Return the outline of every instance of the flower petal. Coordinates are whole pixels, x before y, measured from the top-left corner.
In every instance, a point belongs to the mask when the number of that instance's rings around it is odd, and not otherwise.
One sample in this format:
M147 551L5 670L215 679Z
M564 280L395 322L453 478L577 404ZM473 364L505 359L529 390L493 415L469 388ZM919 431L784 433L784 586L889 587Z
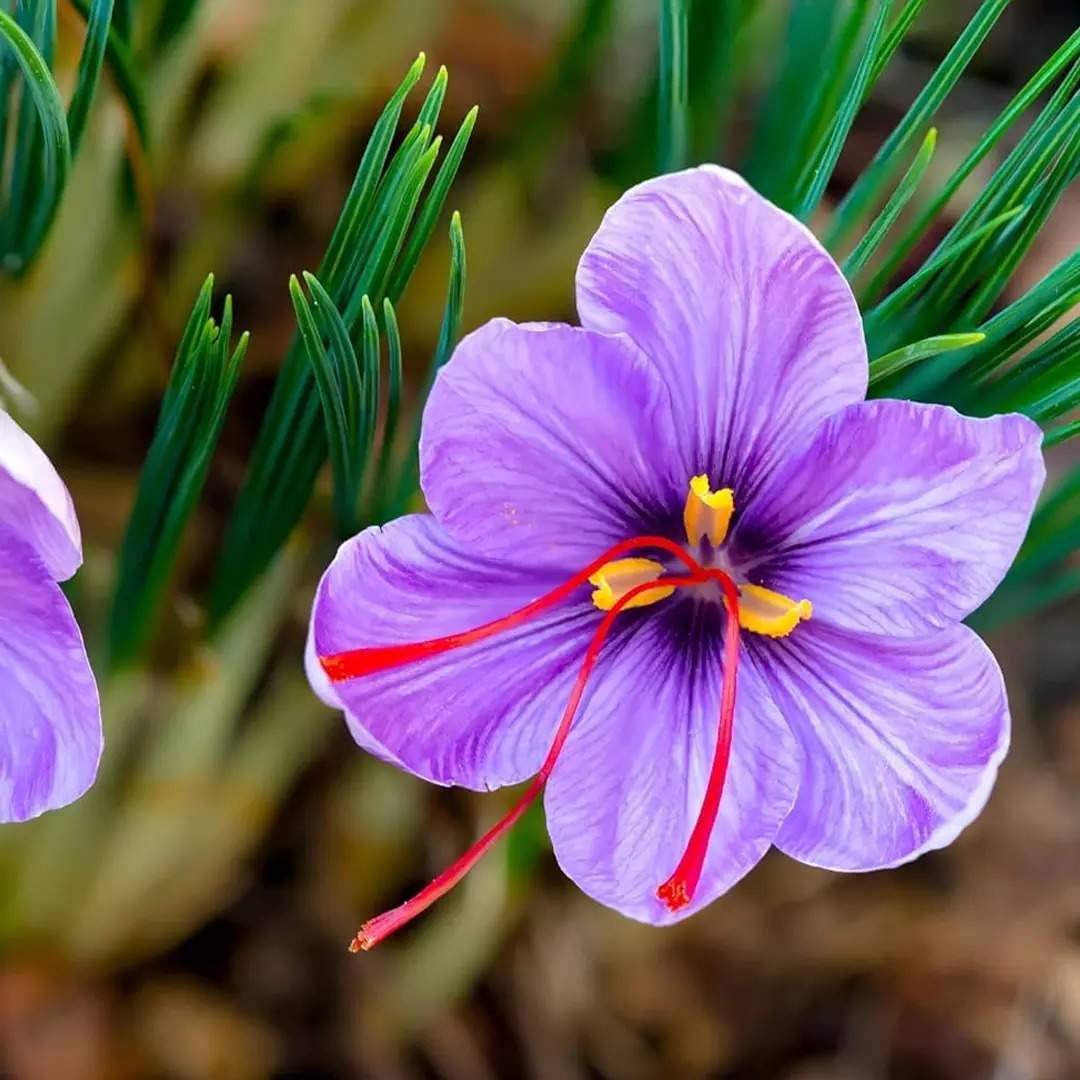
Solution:
M653 924L671 923L697 911L731 887L764 855L795 798L799 774L799 748L752 663L740 665L729 773L699 886L690 905L673 914L656 898L656 890L677 866L699 813L716 745L722 675L720 609L699 606L695 615L690 598L627 614L625 624L600 657L584 706L548 784L545 805L555 855L564 872L588 895L630 917Z
M733 487L737 509L747 498L758 479L800 446L829 414L866 396L868 365L860 315L851 290L838 267L807 228L757 194L738 175L713 165L652 179L631 189L611 208L583 256L577 272L577 307L584 327L629 334L659 368L672 393L687 477L706 471L715 486Z
M519 781L537 772L547 752L600 613L589 603L587 585L581 596L496 637L428 659L330 685L321 677L312 681L323 700L339 702L356 740L365 748L429 780L484 790ZM314 649L320 657L355 648L417 642L477 627L519 608L558 583L512 566L485 560L463 550L429 515L411 515L379 528L370 528L344 544L320 582L311 618Z
M98 693L78 627L64 595L51 577L51 571L32 548L6 531L0 531L0 821L22 821L74 801L89 787L95 777L103 741Z
M1009 715L1001 673L990 651L970 629L958 624L919 638L888 638L850 633L811 623L802 625L789 639L751 645L768 677L776 703L802 743L804 764L799 796L776 840L777 847L801 861L834 870L869 870L897 865L949 843L977 816L987 799L1009 742Z
M738 521L732 540L736 559L745 559L755 550L768 549L769 559L758 571L769 588L812 601L814 620L854 630L902 635L921 634L964 618L989 596L1009 567L1023 539L1045 475L1039 427L1017 414L981 419L968 418L947 407L881 399L852 406L826 421L810 446L771 477Z
M420 452L423 488L431 511L450 533L486 555L533 561L539 565L579 569L607 548L641 530L643 522L670 517L673 509L681 509L688 480L657 448L672 447L676 438L667 391L653 366L628 339L555 324L517 324L498 318L466 337L437 378L425 410Z
M0 408L0 524L8 524L35 549L54 580L65 580L73 575L82 561L81 536L73 505L66 487L45 454L5 411Z
M361 749L387 763L400 768L406 768L394 754L379 742L347 711L347 707L336 692L335 685L329 678L319 661L315 647L314 634L315 624L313 618L309 623L309 628L304 655L305 669L310 684L315 693L329 708L345 712L350 733Z

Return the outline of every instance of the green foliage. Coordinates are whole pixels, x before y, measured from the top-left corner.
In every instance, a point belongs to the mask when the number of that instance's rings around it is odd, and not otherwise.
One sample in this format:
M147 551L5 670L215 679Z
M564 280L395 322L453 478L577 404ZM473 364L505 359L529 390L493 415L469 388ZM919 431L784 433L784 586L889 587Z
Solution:
M930 163L936 146L937 129L930 128L913 162L898 184L895 191L853 250L841 264L841 268L850 281L854 282L875 253L885 237L913 197Z
M55 12L50 3L39 2L20 5L15 19L0 7L0 33L7 47L0 57L0 175L7 181L0 227L0 252L5 270L22 272L35 254L59 204L70 171L71 145L66 116L49 68L55 37ZM15 128L14 138L8 138L8 108L16 98L19 102L10 119Z
M870 362L870 383L871 387L897 374L919 361L947 352L968 347L982 342L985 338L985 333L959 333L939 336L925 339L876 358Z
M113 0L93 0L89 12L85 42L79 63L75 87L68 110L67 118L72 154L77 153L89 114L90 106L98 84L113 12ZM118 13L126 9L122 0L117 9Z
M11 7L13 0L0 0L0 143L0 177L6 178L6 187L0 200L0 256L4 270L17 274L25 273L40 249L62 200L72 161L79 148L98 86L104 59L108 55L123 95L128 102L138 133L145 143L147 124L141 86L130 57L112 23L130 8L128 0L95 0L74 0L75 6L86 17L87 26L73 91L66 115L51 71L56 41L56 0L22 0L14 5L14 18L4 6ZM13 135L8 134L9 123L14 127Z
M858 111L891 52L888 40L884 47L880 46L888 12L888 4L881 3L860 60L828 126L827 135L807 151L803 161L802 171L792 193L791 204L795 215L806 221L817 209L827 183L832 174Z
M815 183L800 200L798 188L806 186L807 168L821 176L825 169L812 163L816 157L826 156L830 128L843 123L844 111L837 109L871 0L856 0L851 4L822 4L812 0L793 0L787 31L784 57L764 106L746 168L749 180L764 194L786 209L804 205L804 213L810 212ZM853 87L866 83L857 71ZM881 19L874 29L879 35Z
M688 161L689 119L688 54L689 15L690 0L661 0L659 60L658 172L669 172L684 167Z
M369 463L376 436L381 378L379 336L374 311L366 294L362 298L362 344L359 360L344 321L327 292L313 274L303 274L312 298L310 305L295 275L290 279L290 290L301 336L314 376L322 405L334 478L335 521L339 532L347 534L357 531L365 468ZM396 399L400 386L400 341L392 304L387 298L383 306L391 353L399 364L394 392ZM383 439L393 435L388 407Z
M452 216L450 231L451 257L446 301L439 338L428 380L428 388L437 372L449 359L459 336L465 295L466 273L466 261L465 244L460 215L456 213Z
M421 54L390 99L373 130L324 257L315 276L331 303L323 312L336 311L354 348L363 337L366 311L381 310L385 298L394 303L404 289L435 226L475 125L476 109L469 111L421 204L427 182L441 151L441 138L433 134L447 85L445 68L435 77L414 125L391 157L389 153L406 97L420 79L425 61ZM333 400L321 394L304 337L298 332L288 350L260 431L245 484L238 495L212 585L210 607L213 621L222 619L271 560L301 518L310 499L317 475L329 453L327 430L341 419L334 413L328 422L320 405ZM356 528L356 475L363 475L367 460L352 463L345 481L338 461L335 517L343 538Z
M837 245L854 230L862 217L880 196L898 170L905 151L927 123L932 119L969 64L1010 0L985 0L904 116L837 207L827 238L829 247ZM887 0L880 0L881 6L887 6Z
M163 0L154 30L152 39L154 51L160 52L165 49L182 35L196 13L199 5L199 0Z
M143 466L135 502L120 551L109 631L109 656L114 666L132 663L146 647L155 616L177 556L181 536L201 492L249 340L245 332L232 348L232 298L225 299L219 324L211 315L213 275L203 285L178 347L172 374L161 405L157 427Z
M591 76L598 57L607 41L613 24L615 0L583 0L577 22L571 27L557 52L549 75L520 117L511 136L511 153L518 158L527 158L530 165L535 157L541 160L552 137L558 135L567 112L572 109Z
M417 483L415 446L419 431L419 409L406 445L401 448L398 425L401 409L402 349L396 314L389 296L382 301L382 317L387 349L386 365L381 362L380 335L374 309L366 293L361 298L360 340L354 345L348 326L327 291L315 275L305 272L303 276L310 295L310 302L295 275L290 281L290 291L304 348L314 376L322 408L334 481L334 515L338 535L347 536L356 532L364 522L387 520L404 512ZM441 333L426 382L424 398L437 371L449 357L459 335L465 287L465 249L460 217L455 211L450 227L451 267Z
M127 108L142 149L147 150L149 146L149 119L142 76L140 72L127 36L117 30L117 14L120 10L120 0L117 1L113 22L106 33L104 55L117 89ZM95 5L89 0L70 0L71 4L87 21L87 42L98 31L93 25Z

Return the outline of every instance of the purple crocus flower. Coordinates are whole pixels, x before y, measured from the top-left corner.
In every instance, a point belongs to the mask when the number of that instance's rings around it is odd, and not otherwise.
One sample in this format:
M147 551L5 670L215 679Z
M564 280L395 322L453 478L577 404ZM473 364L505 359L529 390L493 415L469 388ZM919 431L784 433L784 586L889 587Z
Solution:
M77 623L57 582L71 577L82 562L80 531L68 490L43 452L6 412L0 409L0 822L22 821L74 801L89 787L95 777L103 740L98 693Z
M866 401L868 364L859 311L843 274L809 231L726 170L707 166L641 183L611 207L576 272L580 327L494 320L464 339L436 382L425 410L420 449L422 486L431 510L367 530L343 545L319 585L311 623L307 669L318 694L342 710L361 747L429 781L486 790L538 776L509 824L546 779L546 819L559 866L591 897L637 920L664 925L698 910L736 883L772 846L811 865L852 872L895 866L951 842L984 805L1009 742L1009 717L1001 673L987 647L961 621L989 596L1016 555L1044 477L1040 429L1019 414L972 420L946 407L893 400ZM353 947L370 947L448 889L499 834L500 825L421 895L365 925Z

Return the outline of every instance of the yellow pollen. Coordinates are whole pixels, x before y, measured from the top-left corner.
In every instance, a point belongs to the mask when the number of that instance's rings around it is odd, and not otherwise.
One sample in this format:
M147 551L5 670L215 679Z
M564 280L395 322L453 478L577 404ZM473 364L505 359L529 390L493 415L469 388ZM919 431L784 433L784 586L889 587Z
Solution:
M632 557L609 561L589 577L589 582L596 587L592 595L593 604L601 610L608 611L632 588L660 577L665 571L664 566L654 560ZM658 585L655 589L644 590L625 605L623 610L650 605L669 596L674 592L674 587Z
M800 621L809 619L812 614L812 606L809 600L795 601L784 595L761 586L744 583L739 585L739 622L742 629L776 638L788 636Z
M683 519L687 538L691 546L697 546L706 535L714 547L719 546L725 539L734 509L733 489L724 488L712 493L707 475L703 474L692 477L690 481L690 490L685 503Z

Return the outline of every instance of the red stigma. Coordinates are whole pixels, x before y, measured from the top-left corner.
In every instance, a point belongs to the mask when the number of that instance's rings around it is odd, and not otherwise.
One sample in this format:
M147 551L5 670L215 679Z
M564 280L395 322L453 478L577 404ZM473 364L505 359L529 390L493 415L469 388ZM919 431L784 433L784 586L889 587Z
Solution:
M618 543L557 588L504 617L467 631L415 643L355 649L319 657L320 663L331 681L338 682L417 661L477 642L520 625L535 615L566 599L607 563L632 551L648 548L661 549L678 558L702 581L712 572L704 569L678 544L664 537L642 536Z
M703 568L679 545L665 538L645 536L619 543L562 585L509 615L469 631L417 643L352 650L319 658L324 669L332 681L342 681L429 657L476 642L516 626L567 597L606 563L634 550L656 547L678 557L690 569L688 575L663 577L632 587L606 612L591 641L546 759L522 796L510 811L449 867L417 894L398 906L365 922L350 944L350 952L368 951L450 891L505 832L518 822L543 789L565 744L588 680L618 614L636 597L658 587L680 589L716 579L723 589L728 613L721 709L717 746L703 805L684 854L672 876L657 889L657 895L672 912L689 904L697 885L720 802L730 754L739 636L737 587L723 571Z
M698 885L711 836L718 814L728 769L732 741L740 631L738 609L738 591L731 578L721 571L709 570L707 576L719 582L724 592L727 615L720 714L716 747L704 798L698 817L681 860L670 878L658 887L656 895L672 913L689 904Z

